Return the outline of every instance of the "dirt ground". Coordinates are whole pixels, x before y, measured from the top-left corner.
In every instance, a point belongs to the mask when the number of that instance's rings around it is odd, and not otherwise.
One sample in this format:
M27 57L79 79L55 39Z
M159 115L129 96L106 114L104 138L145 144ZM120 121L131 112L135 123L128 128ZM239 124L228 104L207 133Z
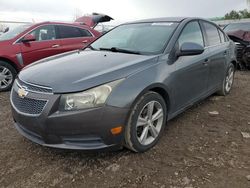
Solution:
M61 150L46 148L32 143L18 134L13 125L10 109L9 98L9 93L0 93L0 187L48 187L52 186L59 187L86 187L90 188L97 187L157 187L161 188L204 187L215 188L219 187L228 188L250 188L250 181L247 177L250 173L250 138L244 138L241 132L246 132L250 133L250 72L237 72L234 87L231 94L225 97L212 96L169 122L162 138L155 148L145 153L141 154L133 153L125 149L121 151L100 153L89 153L78 151ZM220 115L212 115L208 113L212 111L218 111Z

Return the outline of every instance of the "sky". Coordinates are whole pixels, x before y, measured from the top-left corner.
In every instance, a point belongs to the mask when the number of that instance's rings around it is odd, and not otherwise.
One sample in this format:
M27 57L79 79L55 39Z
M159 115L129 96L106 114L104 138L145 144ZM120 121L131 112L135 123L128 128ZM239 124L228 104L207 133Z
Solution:
M134 20L159 17L180 16L191 16L208 18L215 17L219 17L223 16L228 12L232 10L239 10L247 8L246 0L0 0L0 21L26 21L31 22L49 21L73 21L76 15L90 14L94 12L107 14L115 19L114 23L119 23Z

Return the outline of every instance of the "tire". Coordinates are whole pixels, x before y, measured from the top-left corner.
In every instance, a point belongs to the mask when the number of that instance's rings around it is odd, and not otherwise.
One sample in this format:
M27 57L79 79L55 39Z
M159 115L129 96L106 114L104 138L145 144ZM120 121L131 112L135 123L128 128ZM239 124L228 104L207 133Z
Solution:
M166 104L162 96L155 92L149 91L142 96L135 104L131 111L125 131L125 147L135 152L144 152L148 150L154 146L158 141L162 134L166 123L167 115L167 109ZM140 122L138 120L140 116ZM148 134L142 134L146 132ZM154 109L152 110L149 109Z
M232 88L234 80L235 68L233 64L231 63L230 63L227 69L227 71L224 79L220 90L217 93L218 95L225 96L229 94Z
M10 90L12 86L14 81L17 74L17 72L13 66L12 66L8 63L4 61L0 61L0 92L4 91L8 91Z

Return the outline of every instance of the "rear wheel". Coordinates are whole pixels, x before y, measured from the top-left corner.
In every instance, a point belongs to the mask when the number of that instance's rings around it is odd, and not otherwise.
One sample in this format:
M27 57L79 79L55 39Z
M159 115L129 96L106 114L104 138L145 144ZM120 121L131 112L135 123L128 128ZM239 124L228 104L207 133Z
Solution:
M0 91L7 91L11 89L12 85L17 74L17 72L14 67L7 63L3 61L0 61Z
M125 143L126 147L136 152L142 152L146 151L154 146L158 141L164 129L165 123L166 123L167 111L166 105L164 99L157 93L150 91L143 95L137 102L133 108L129 118L128 124L125 131Z
M231 62L229 66L230 67L228 67L226 75L223 81L223 83L220 90L218 92L219 95L225 96L230 93L231 90L233 85L234 79L235 68L233 64Z

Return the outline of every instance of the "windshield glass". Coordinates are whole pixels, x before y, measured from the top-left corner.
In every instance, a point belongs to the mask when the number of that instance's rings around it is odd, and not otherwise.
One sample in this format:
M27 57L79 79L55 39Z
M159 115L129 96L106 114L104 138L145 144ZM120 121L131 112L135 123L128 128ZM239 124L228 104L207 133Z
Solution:
M119 26L109 32L91 44L91 47L97 50L114 49L114 48L118 49L122 49L125 54L126 51L137 52L143 54L155 54L162 53L167 43L178 24L179 23L167 22L159 22L155 23L148 23L128 24Z
M30 24L26 24L28 25L22 25L12 29L12 30L9 31L5 33L0 36L0 41L9 40L15 37L24 31L32 25Z
M250 23L233 23L235 24L230 24L225 27L224 30L226 32L232 32L240 30L246 31L250 31Z

